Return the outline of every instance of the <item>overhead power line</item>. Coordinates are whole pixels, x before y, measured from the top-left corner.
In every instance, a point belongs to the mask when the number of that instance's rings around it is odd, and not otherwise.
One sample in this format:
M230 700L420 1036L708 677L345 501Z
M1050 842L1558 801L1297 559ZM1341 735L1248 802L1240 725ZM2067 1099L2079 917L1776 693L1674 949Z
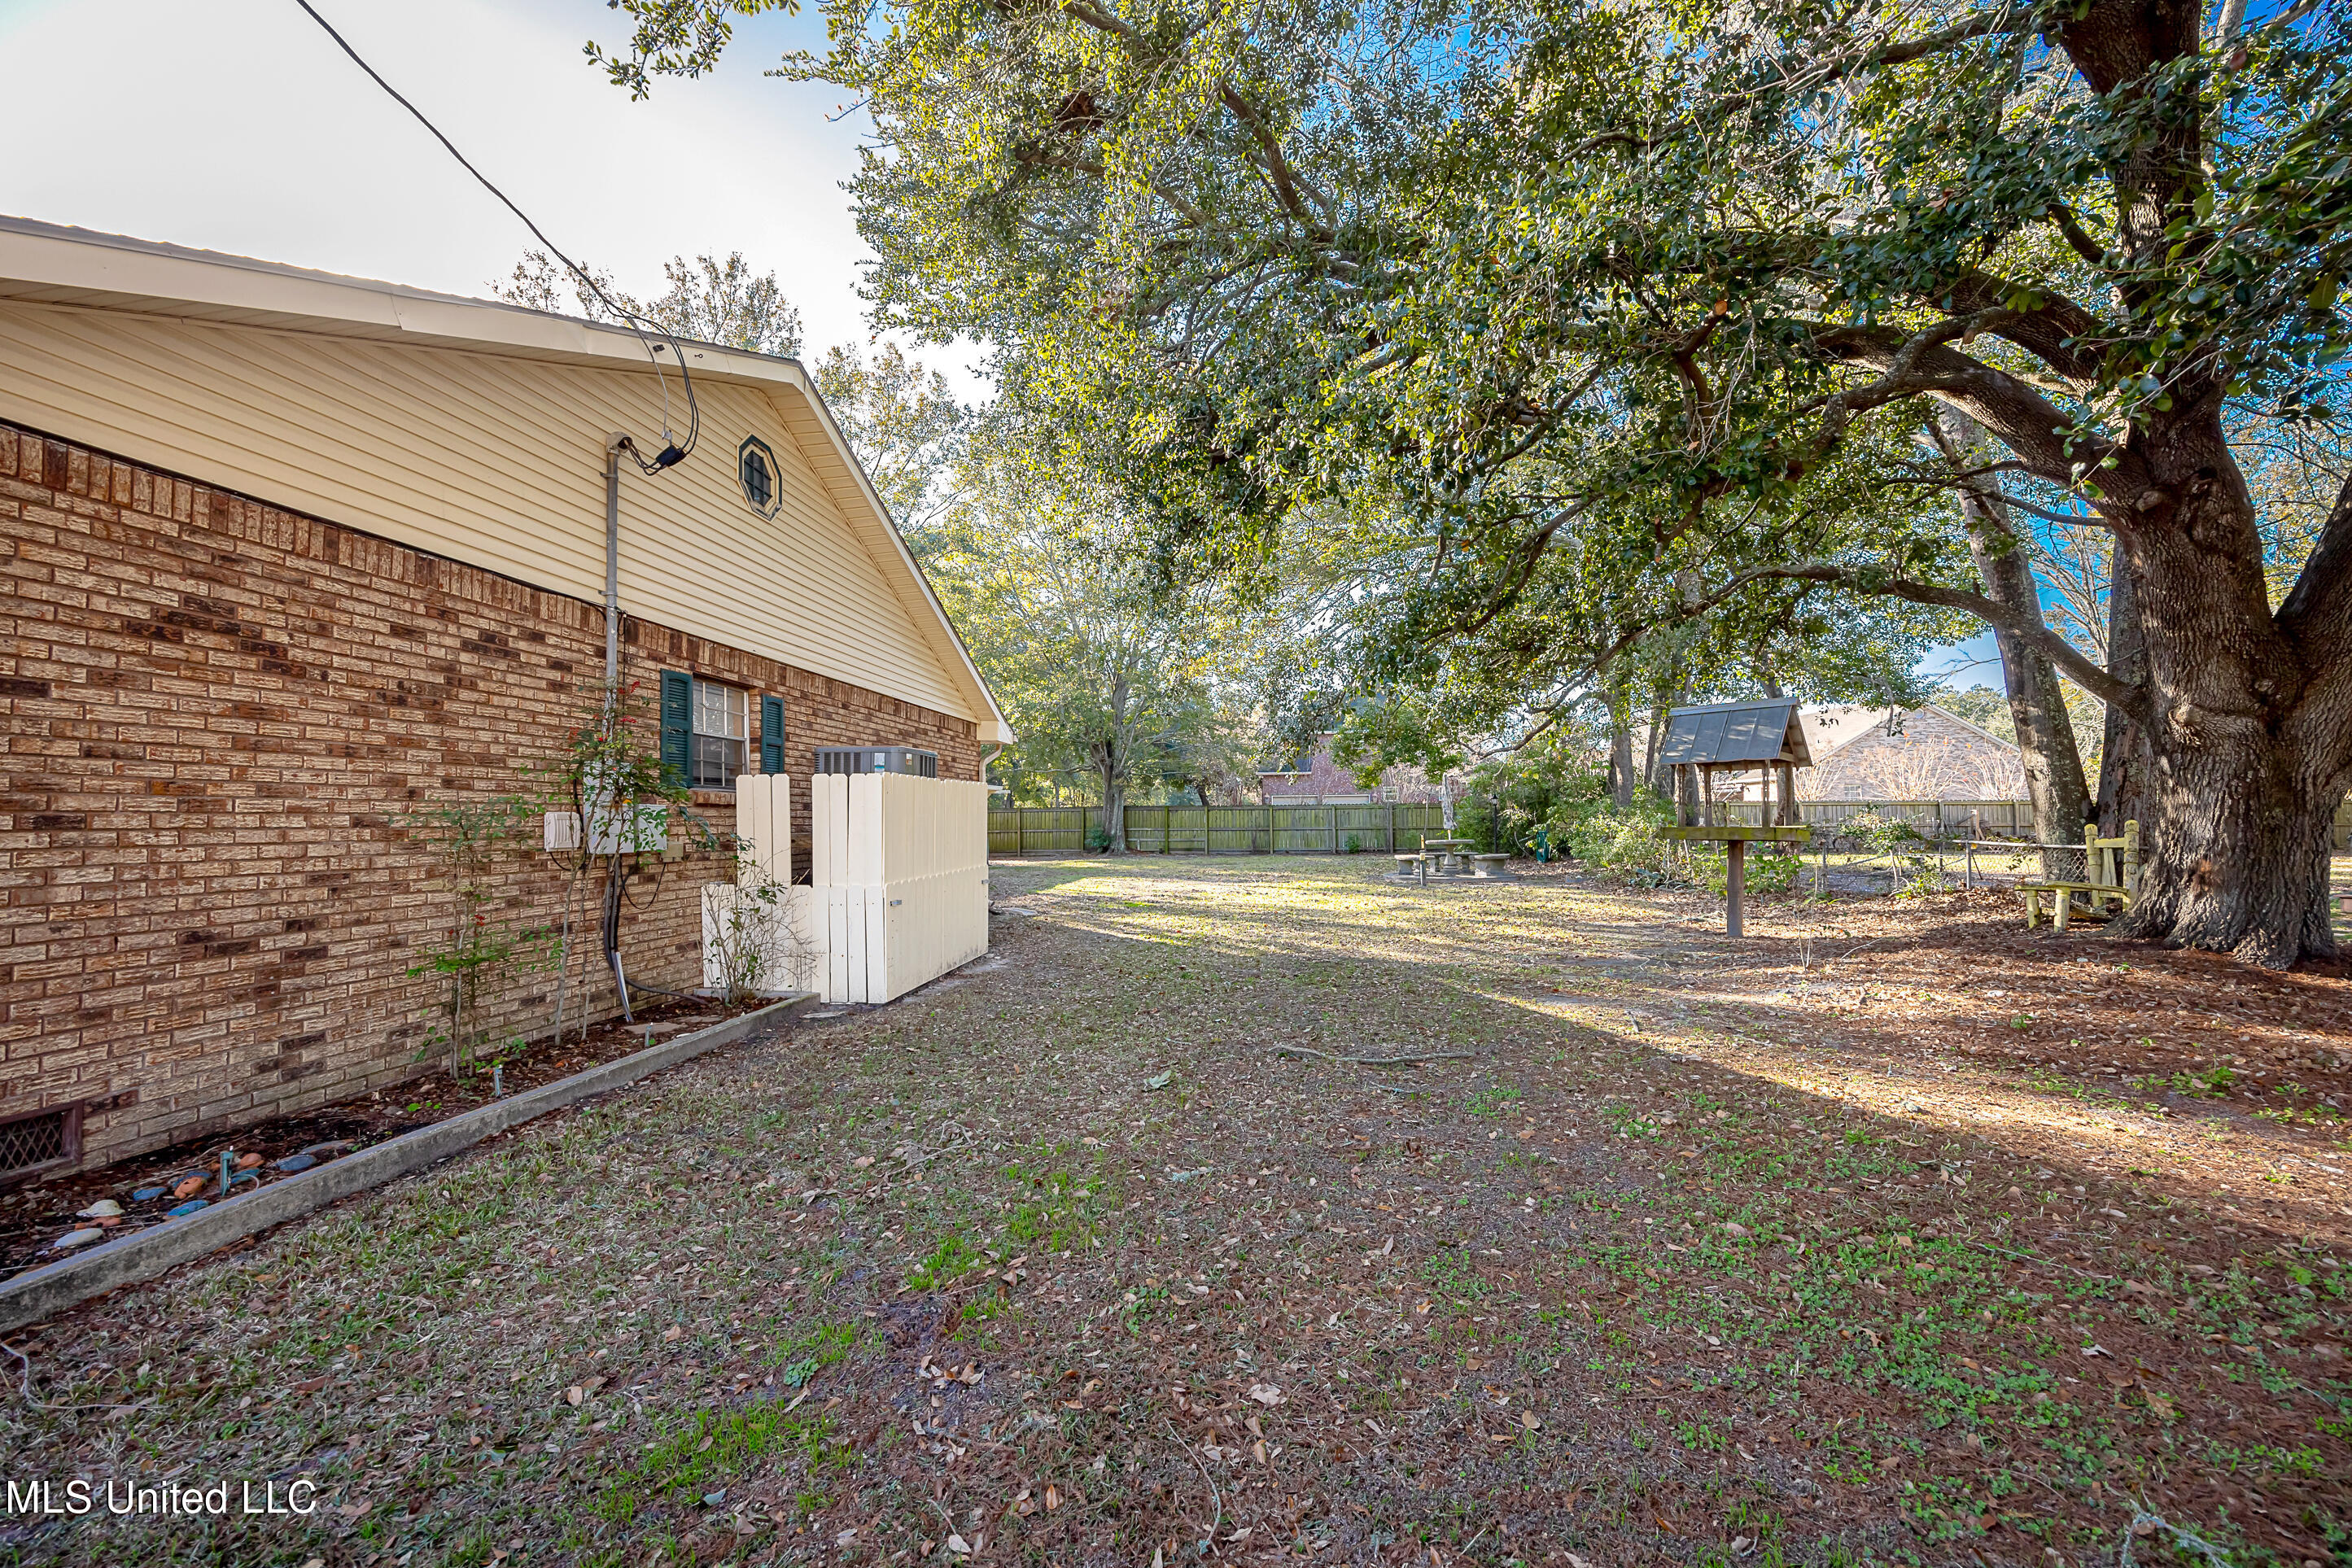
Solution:
M656 474L678 463L694 450L698 439L698 406L677 337L640 313L622 308L607 295L595 277L553 244L530 216L475 166L455 144L412 102L394 87L306 0L294 1L356 65L428 131L467 172L515 215L548 252L563 264L589 292L636 336L646 350L662 389L665 450L650 460L628 446L631 457L646 473ZM671 429L669 394L660 353L666 345L677 364L688 409L688 432L681 441ZM648 327L667 341L657 345L646 335Z

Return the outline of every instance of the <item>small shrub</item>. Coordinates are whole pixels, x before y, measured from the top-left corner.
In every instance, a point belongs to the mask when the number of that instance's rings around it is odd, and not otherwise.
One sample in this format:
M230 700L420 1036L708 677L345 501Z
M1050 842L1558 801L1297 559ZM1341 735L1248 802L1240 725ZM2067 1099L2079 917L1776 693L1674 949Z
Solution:
M1744 879L1746 890L1754 894L1784 893L1795 884L1802 867L1801 858L1792 855L1751 852L1746 858ZM1694 852L1694 866L1701 883L1717 897L1728 895L1728 853L1719 848Z
M1653 796L1623 810L1604 803L1567 811L1549 824L1550 841L1566 846L1570 854L1591 871L1638 885L1657 886L1667 879L1675 841L1664 837L1664 831L1673 824L1672 805Z

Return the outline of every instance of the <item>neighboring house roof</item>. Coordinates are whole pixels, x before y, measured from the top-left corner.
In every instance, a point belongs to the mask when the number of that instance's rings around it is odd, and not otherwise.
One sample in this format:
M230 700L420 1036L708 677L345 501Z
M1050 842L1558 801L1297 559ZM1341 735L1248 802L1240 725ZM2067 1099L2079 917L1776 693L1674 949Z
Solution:
M1901 712L1901 733L1890 736L1885 727L1886 709L1852 711L1874 715L1872 722L1843 727L1850 733L1822 757L1801 789L1814 799L2010 799L2021 794L2024 783L2021 757L2016 745L1932 704Z
M1672 709L1659 754L1660 763L1680 765L1706 764L1748 765L1785 758L1800 768L1812 766L1803 730L1796 718L1798 705L1794 699L1766 699L1754 701L1693 706Z
M1884 723L1887 709L1863 705L1831 705L1801 710L1800 717L1806 732L1810 748L1816 758L1825 758L1840 746L1873 726Z
M513 430L517 444L579 435L524 396L502 402L512 383L447 389L411 371L347 362L365 344L461 351L509 364L617 374L636 393L635 405L613 402L605 429L632 427L642 444L659 390L644 344L628 329L530 308L24 219L0 216L0 305L51 326L83 313L146 319L180 335L163 352L184 353L194 335L235 329L352 348L318 364L394 408L437 394L487 427ZM338 516L337 492L293 458L268 458L239 439L239 421L267 420L329 444L338 438L333 413L314 408L254 404L140 413L76 383L102 359L116 376L137 372L119 341L84 361L69 331L44 338L28 329L20 343L0 331L0 412L51 434L279 505L415 543L372 516ZM761 400L798 446L948 684L924 674L818 670L936 708L951 689L985 744L1012 738L1002 712L804 368L796 361L688 340L680 345L706 403L705 439L723 443L727 463L744 431L711 429L709 399ZM513 525L530 517L508 512L505 559L459 558L559 591L582 592L577 558ZM436 499L403 473L383 476L389 513L431 520ZM680 628L763 652L716 622ZM570 520L578 497L569 491L537 499ZM602 539L601 469L594 479L597 549ZM471 455L461 447L437 461L462 463Z
M1399 765L1383 769L1378 786L1369 789L1357 782L1354 769L1340 766L1332 756L1333 734L1325 733L1310 756L1291 758L1282 766L1258 768L1261 796L1267 800L1304 797L1318 800L1342 801L1349 799L1373 800L1391 790L1399 802L1431 803L1443 800L1441 790L1420 768Z

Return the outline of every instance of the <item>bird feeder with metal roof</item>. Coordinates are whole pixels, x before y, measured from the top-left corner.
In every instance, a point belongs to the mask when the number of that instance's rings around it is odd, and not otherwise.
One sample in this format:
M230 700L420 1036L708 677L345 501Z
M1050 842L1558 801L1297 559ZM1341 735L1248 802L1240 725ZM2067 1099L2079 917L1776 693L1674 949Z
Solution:
M1746 844L1756 841L1801 843L1810 840L1809 827L1774 825L1774 778L1787 768L1812 766L1793 698L1684 706L1671 710L1659 754L1660 762L1693 770L1696 812L1678 810L1678 825L1665 831L1668 838L1725 842L1728 864L1727 935L1743 935L1744 865ZM1717 821L1716 781L1719 774L1743 775L1753 769L1762 776L1759 826Z

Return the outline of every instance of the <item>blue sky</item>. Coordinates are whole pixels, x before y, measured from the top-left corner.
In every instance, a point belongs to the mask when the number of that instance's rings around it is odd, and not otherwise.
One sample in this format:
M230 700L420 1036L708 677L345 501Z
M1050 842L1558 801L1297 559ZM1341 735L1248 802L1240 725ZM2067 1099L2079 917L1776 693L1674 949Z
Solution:
M532 243L521 226L349 62L291 0L122 0L104 5L59 0L0 0L0 56L16 63L0 110L0 212L456 292L480 295ZM839 91L762 78L784 47L823 45L822 18L766 16L738 28L738 43L714 78L658 83L650 101L634 104L582 57L586 37L617 43L622 17L596 0L407 0L396 5L314 0L322 13L565 249L639 293L657 292L667 256L739 249L760 269L772 269L804 317L813 347L866 337L856 286L861 249L840 182L854 170L858 119L829 123Z
M1994 635L1989 628L1970 640L1934 650L1915 667L1920 677L1962 689L1981 685L1999 692L2006 690Z

